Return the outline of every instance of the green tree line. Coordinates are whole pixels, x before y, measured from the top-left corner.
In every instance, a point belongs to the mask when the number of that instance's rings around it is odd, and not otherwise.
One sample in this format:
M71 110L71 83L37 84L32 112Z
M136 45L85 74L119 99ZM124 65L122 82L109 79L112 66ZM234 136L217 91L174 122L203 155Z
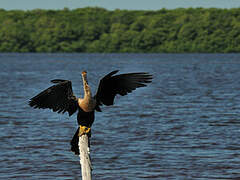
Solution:
M163 9L156 11L115 10L111 11L101 8L85 8L70 10L66 8L62 10L45 10L37 9L29 11L14 10L8 11L0 8L0 52L108 52L122 52L169 53L196 52L219 53L240 52L240 8L232 9L212 9L196 8L167 10Z

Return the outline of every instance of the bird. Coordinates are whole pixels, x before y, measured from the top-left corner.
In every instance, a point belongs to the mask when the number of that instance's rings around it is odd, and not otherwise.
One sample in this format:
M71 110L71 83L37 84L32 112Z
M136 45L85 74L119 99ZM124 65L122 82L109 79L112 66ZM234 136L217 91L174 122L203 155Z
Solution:
M34 108L43 109L47 108L52 110L53 112L62 113L68 112L69 117L73 114L78 111L77 118L78 124L79 126L70 143L72 151L77 155L79 155L79 148L78 146L79 136L86 134L91 135L91 127L94 121L94 117L95 111L102 112L100 107L103 105L110 106L114 104L114 100L117 95L125 96L133 91L138 88L143 87L152 82L152 75L146 72L138 72L121 74L117 74L120 70L116 70L109 73L103 77L100 81L95 95L93 96L91 89L88 82L86 70L81 72L82 79L84 92L84 96L81 98L76 97L73 92L72 87L72 83L70 80L56 79L51 80L52 86L44 90L29 100L29 105Z

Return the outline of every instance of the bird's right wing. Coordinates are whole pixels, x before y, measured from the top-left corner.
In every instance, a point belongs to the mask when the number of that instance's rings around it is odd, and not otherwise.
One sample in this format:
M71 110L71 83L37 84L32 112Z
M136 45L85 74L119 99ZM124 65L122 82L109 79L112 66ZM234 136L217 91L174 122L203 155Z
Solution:
M56 79L51 81L51 82L56 84L43 91L34 97L30 99L29 104L31 107L36 108L40 108L44 109L47 108L51 109L55 112L60 113L64 113L68 111L70 117L73 113L75 113L78 107L78 100L74 95L72 89L72 85L71 81L58 79Z
M113 76L113 75L117 73L119 71L112 71L112 72L108 74L103 78L100 81L98 89L96 94L95 97L97 101L97 105L102 105L100 104L109 105L113 105L115 96L118 94L122 95L122 96L126 95L131 92L137 88L146 86L146 83L150 83L153 76L149 74L144 72L133 73L121 74Z

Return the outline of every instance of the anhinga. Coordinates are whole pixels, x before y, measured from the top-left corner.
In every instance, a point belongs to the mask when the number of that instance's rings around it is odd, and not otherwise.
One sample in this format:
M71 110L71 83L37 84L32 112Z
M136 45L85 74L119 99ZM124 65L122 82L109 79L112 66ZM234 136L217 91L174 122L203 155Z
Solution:
M73 138L71 142L71 149L75 154L79 154L78 141L78 136L79 136L90 131L90 128L94 120L94 114L95 110L101 112L100 106L104 104L108 106L113 105L115 96L119 94L123 96L128 94L137 88L146 86L146 83L150 83L152 78L150 74L142 72L135 73L131 73L115 75L118 71L118 70L111 72L101 79L98 88L96 95L93 97L87 80L87 72L85 71L82 72L83 85L84 89L84 98L78 98L73 94L72 85L71 81L68 80L56 79L50 81L56 85L54 85L43 91L34 97L29 100L29 105L34 108L47 108L51 109L55 112L59 113L63 113L68 112L70 116L78 110L77 120L78 120L79 127Z

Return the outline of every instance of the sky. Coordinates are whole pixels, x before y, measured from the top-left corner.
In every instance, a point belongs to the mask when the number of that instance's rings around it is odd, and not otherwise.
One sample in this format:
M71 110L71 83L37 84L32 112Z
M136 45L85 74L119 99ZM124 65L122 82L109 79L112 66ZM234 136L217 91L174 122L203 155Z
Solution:
M156 10L164 8L168 9L196 7L201 7L208 8L212 7L219 8L236 8L240 7L240 0L0 0L0 8L8 10L17 9L25 10L38 9L61 9L65 8L73 9L87 7L101 7L105 8L109 10L119 9L140 10Z

